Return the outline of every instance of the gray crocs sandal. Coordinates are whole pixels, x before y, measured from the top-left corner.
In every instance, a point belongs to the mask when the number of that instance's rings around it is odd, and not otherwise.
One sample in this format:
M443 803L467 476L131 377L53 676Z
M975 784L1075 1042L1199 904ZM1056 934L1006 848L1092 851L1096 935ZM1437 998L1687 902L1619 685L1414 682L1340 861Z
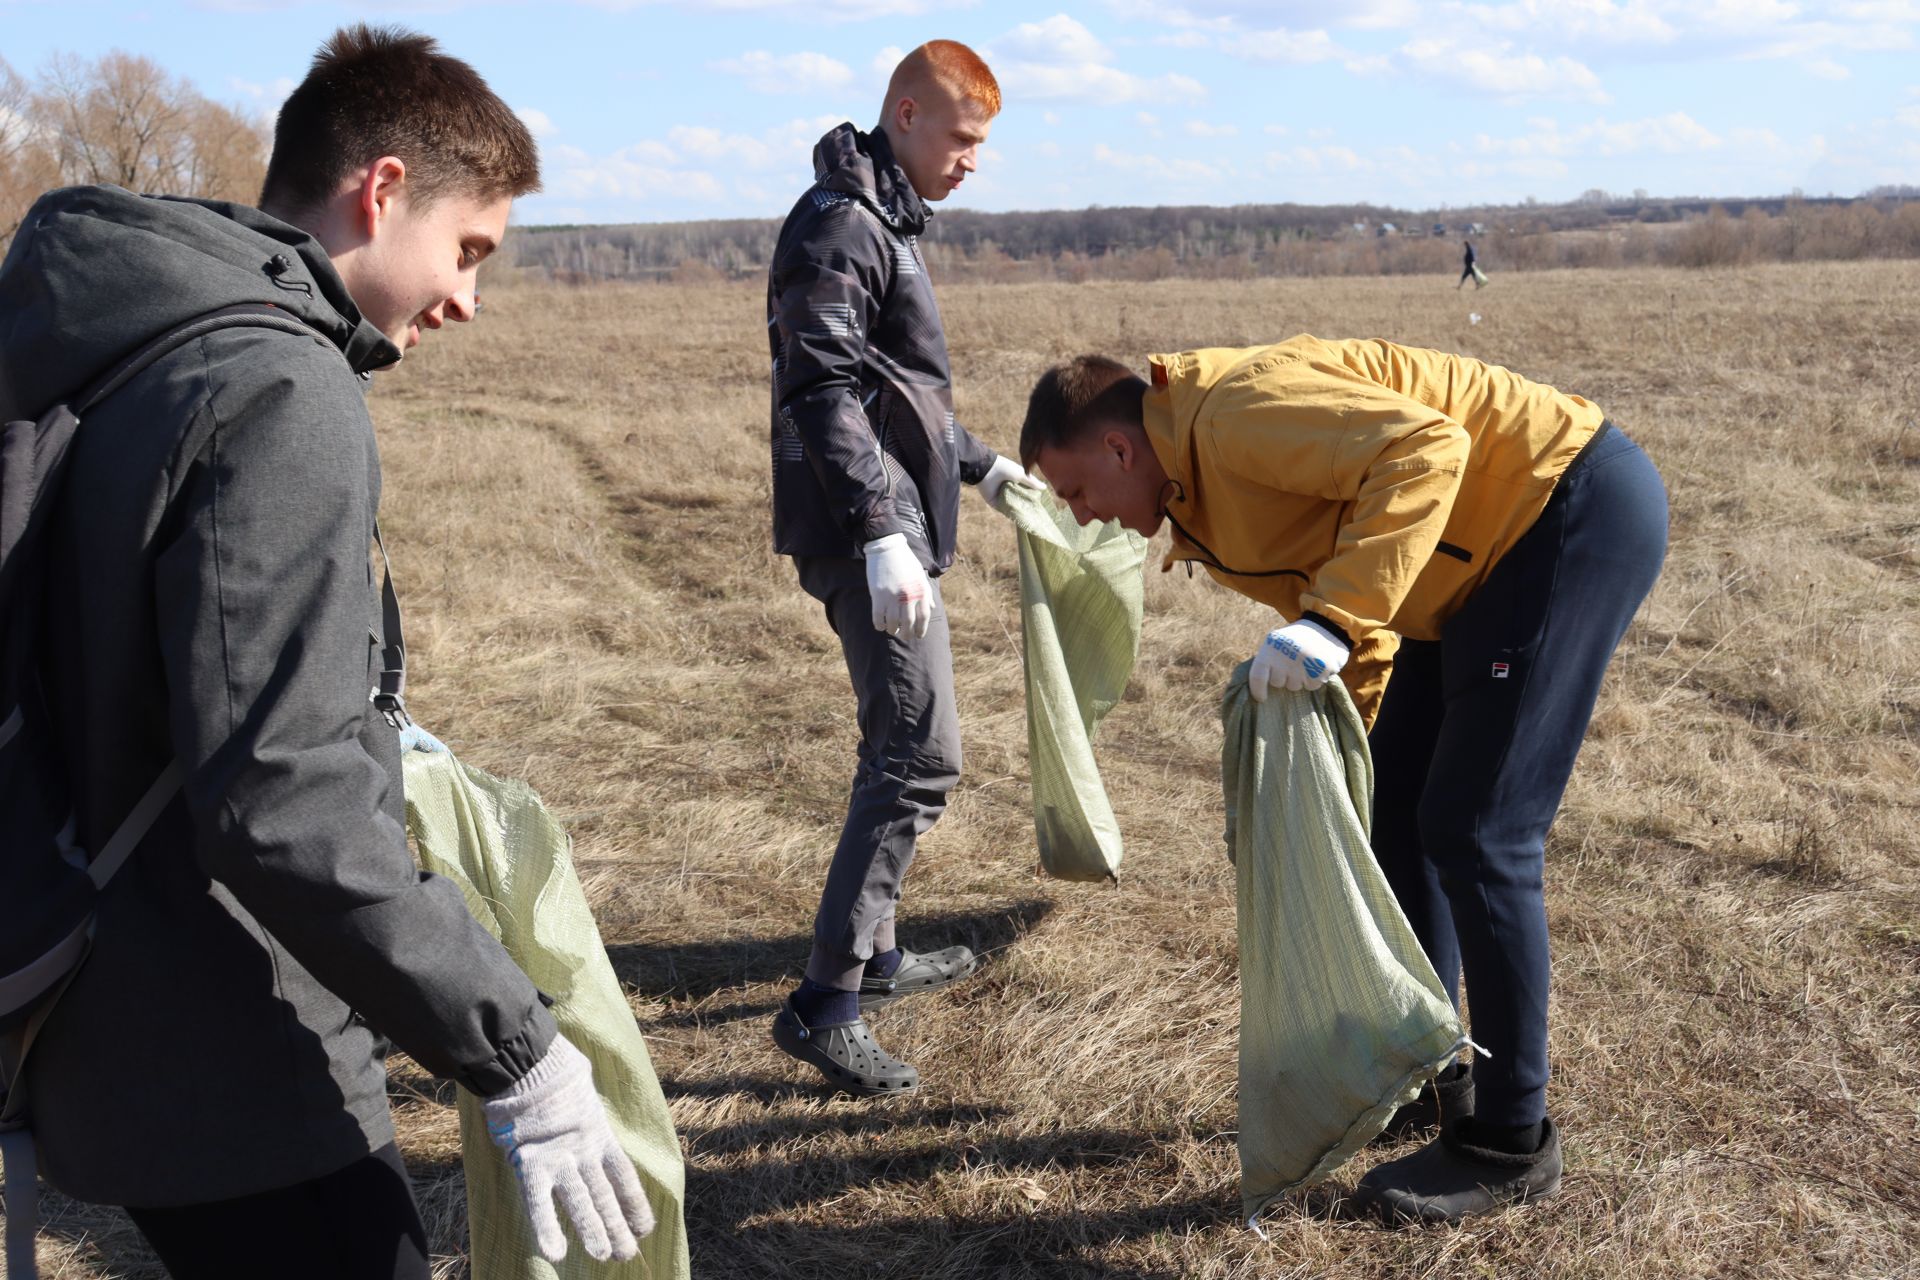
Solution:
M903 996L940 989L972 975L978 969L979 961L972 951L964 945L956 945L934 953L916 953L902 949L902 961L892 978L862 977L859 989L859 1007L863 1011L885 1005Z
M776 1045L789 1055L818 1069L831 1085L858 1096L880 1096L909 1092L920 1083L916 1068L889 1055L873 1038L865 1020L810 1027L797 1015L790 997L773 1021L772 1034Z

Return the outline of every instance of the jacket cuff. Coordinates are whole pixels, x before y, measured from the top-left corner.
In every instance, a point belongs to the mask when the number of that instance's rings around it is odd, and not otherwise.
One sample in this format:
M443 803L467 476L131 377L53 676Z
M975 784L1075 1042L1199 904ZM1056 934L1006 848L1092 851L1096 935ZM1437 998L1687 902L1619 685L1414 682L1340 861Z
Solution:
M856 544L863 546L880 538L895 534L905 534L905 527L896 514L891 497L863 514L847 531Z
M1350 652L1356 646L1352 636L1344 626L1322 613L1311 609L1302 613L1298 620L1315 623L1343 644Z
M1344 609L1309 590L1299 598L1303 619L1310 619L1333 634L1347 642L1350 650L1367 639L1379 626Z
M492 1098L505 1092L526 1077L546 1055L558 1033L557 1024L544 1004L536 1004L520 1029L499 1044L492 1060L466 1070L455 1079L457 1083L481 1098Z
M957 426L959 444L958 470L963 483L970 485L979 485L991 469L999 455L997 451L986 445L963 426Z

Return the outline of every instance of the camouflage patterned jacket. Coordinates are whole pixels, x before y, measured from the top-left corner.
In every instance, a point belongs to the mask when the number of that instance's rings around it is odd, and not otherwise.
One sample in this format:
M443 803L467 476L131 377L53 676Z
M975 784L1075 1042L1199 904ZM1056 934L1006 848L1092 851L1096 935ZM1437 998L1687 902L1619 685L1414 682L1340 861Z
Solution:
M884 133L865 134L844 123L823 136L814 151L816 182L798 201L782 227L770 273L767 308L772 367L773 531L776 551L788 555L857 557L864 542L903 532L930 574L943 572L953 561L960 483L979 483L996 454L955 422L944 330L918 243L930 213L897 164Z

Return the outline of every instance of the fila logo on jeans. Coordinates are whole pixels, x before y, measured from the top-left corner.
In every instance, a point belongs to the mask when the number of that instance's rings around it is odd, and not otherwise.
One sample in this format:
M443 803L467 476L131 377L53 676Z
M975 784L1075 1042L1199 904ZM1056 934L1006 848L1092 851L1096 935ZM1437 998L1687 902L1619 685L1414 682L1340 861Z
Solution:
M1491 677L1495 679L1507 679L1510 675L1510 664L1503 662L1494 662L1491 668Z

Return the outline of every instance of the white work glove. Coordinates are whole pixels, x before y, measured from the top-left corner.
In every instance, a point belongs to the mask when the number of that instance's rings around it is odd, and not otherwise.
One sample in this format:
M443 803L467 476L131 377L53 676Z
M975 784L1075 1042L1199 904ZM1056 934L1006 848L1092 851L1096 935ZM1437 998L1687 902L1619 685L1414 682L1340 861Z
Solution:
M935 605L932 590L925 571L902 533L894 533L867 543L863 547L874 629L891 634L922 637L926 635Z
M1016 461L1004 455L996 455L995 461L977 486L981 495L989 504L997 507L1000 494L1004 485L1010 482L1037 490L1045 490L1047 486L1044 481L1031 475Z
M590 1061L566 1039L557 1035L548 1051L527 1075L506 1091L483 1101L487 1128L492 1140L506 1152L515 1172L540 1253L550 1262L559 1262L566 1254L567 1242L554 1206L555 1195L589 1255L597 1260L629 1260L638 1253L637 1239L650 1234L655 1222L638 1175L614 1134L594 1085Z
M1253 659L1248 678L1249 692L1256 701L1264 702L1271 686L1294 690L1316 690L1343 668L1349 656L1349 648L1324 627L1310 620L1301 620L1271 631L1265 638Z

